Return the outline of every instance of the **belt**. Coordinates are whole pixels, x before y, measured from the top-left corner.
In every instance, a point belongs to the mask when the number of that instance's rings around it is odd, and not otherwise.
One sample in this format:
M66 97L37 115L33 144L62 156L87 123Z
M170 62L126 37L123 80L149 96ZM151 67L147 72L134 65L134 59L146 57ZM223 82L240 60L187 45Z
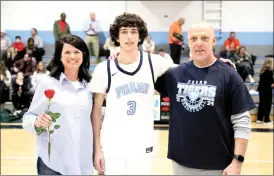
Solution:
M88 36L98 36L98 34L85 34Z

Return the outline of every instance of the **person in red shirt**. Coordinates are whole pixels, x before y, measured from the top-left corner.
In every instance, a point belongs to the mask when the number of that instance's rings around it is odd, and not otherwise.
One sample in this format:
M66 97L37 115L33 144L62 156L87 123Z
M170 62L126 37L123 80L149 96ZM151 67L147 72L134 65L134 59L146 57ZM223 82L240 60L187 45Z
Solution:
M220 53L220 56L224 58L230 59L239 48L240 46L240 42L235 36L235 32L230 32L230 36L225 40L224 45L225 49Z
M16 36L15 38L15 42L13 43L13 47L14 51L13 49L14 55L16 55L19 59L23 58L23 57L25 53L24 44L21 40L21 37L20 36Z
M69 34L71 34L70 28L68 23L66 21L66 14L64 13L63 12L60 16L61 19L56 21L55 21L53 30L54 34L55 41L60 40L58 39L64 35Z

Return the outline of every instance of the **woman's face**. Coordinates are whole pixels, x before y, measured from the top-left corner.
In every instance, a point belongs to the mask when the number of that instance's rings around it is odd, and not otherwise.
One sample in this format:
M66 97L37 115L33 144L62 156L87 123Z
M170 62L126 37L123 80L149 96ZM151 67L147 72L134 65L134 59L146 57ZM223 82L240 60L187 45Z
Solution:
M241 48L240 51L240 55L244 55L245 53L245 48Z
M70 70L78 70L81 65L83 61L83 55L82 51L73 46L69 44L65 43L63 47L63 49L61 55L61 60L63 64L65 69Z
M24 78L24 76L22 72L18 72L20 73L17 73L17 78L22 79Z
M39 71L43 71L44 69L44 64L43 63L39 63L38 65L38 69Z

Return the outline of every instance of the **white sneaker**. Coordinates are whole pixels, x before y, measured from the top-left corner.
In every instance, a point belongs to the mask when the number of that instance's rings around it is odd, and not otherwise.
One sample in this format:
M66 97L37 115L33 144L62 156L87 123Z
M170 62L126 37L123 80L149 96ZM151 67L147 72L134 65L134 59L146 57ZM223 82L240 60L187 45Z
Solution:
M263 121L257 120L256 123L261 124L263 123Z

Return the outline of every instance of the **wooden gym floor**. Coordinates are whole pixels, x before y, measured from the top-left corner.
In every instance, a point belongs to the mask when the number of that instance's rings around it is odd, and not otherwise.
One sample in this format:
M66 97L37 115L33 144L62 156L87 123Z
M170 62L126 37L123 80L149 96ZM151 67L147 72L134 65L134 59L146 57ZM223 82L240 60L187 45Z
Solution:
M35 146L35 136L27 132L20 128L16 128L16 123L14 127L6 127L11 124L1 124L1 175L36 175ZM242 171L242 175L273 175L273 124L269 125L263 124L257 124L253 122L252 125L252 131L248 148L246 156L246 161L243 165ZM154 159L154 166L153 170L155 175L157 174L166 175L172 175L172 168L171 161L166 158L167 148L168 133L167 126L163 125L155 125L155 134L158 140L158 143L156 149L156 153Z

